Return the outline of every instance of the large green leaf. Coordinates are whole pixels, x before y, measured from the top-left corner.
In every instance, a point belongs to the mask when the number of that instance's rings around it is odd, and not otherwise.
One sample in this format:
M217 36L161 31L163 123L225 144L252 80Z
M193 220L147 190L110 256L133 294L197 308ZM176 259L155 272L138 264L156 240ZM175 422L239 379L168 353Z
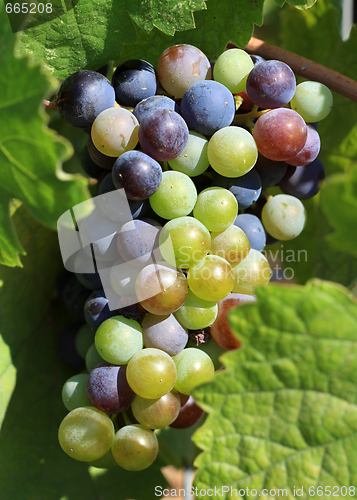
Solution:
M47 76L39 65L32 65L28 58L19 58L14 56L14 48L17 37L12 32L2 3L0 9L0 62L2 70L0 77L0 104L1 112L0 133L0 158L1 162L0 185L0 263L12 266L21 265L17 253L24 253L11 223L9 203L14 198L22 201L35 218L48 227L55 229L57 220L62 213L72 206L87 199L86 182L84 178L66 175L61 169L61 162L71 154L70 143L58 137L46 127L45 112L41 103L43 98L57 86L55 80Z
M2 499L25 500L99 500L111 500L120 494L123 499L152 500L155 485L167 485L157 466L135 475L118 468L108 471L90 468L85 464L73 460L62 451L58 443L57 434L58 426L66 414L61 397L62 384L76 372L62 361L58 353L57 340L61 328L73 320L56 297L55 286L58 274L63 268L56 234L40 225L22 207L15 213L14 220L22 243L27 249L27 255L24 259L24 267L13 269L0 265L0 277L2 285L0 289L0 377L1 382L0 401L0 424L4 418L0 438L0 478ZM10 403L6 412L6 406L11 397Z
M257 291L257 302L237 308L230 314L231 324L243 347L224 356L223 361L227 369L216 375L213 381L195 390L195 398L210 414L204 425L195 434L194 441L204 451L195 462L199 467L194 485L199 489L227 486L237 489L250 489L241 497L258 498L263 489L287 489L284 498L294 498L293 489L304 487L304 498L310 498L308 491L310 487L325 486L357 486L357 376L355 368L357 360L357 305L351 298L347 290L330 282L312 282L304 287L286 287L273 285ZM250 490L254 488L258 491L254 496ZM219 498L230 498L227 493ZM344 498L340 492L336 498ZM199 500L205 495L197 495Z
M195 13L195 20L196 28L183 32L177 32L174 37L166 36L157 30L147 33L142 31L138 32L138 44L124 46L121 56L121 60L133 58L146 58L155 66L163 50L172 45L180 43L189 43L199 48L210 58L221 54L230 40L237 45L243 47L247 44L253 32L254 24L260 25L262 21L263 6L264 0L258 0L254 2L247 0L208 0L207 5L207 10Z
M295 280L303 284L312 276L337 281L347 286L357 277L357 263L355 245L355 230L357 223L357 213L351 204L351 193L355 184L351 181L355 178L354 172L357 168L357 103L334 92L334 105L330 114L317 125L321 140L321 150L319 157L324 164L327 178L320 195L304 203L307 210L307 225L298 238L273 247L272 252L283 250L284 259L283 266L293 269ZM319 0L308 12L300 12L287 5L281 12L280 19L281 32L276 33L275 43L291 51L320 63L353 79L357 79L357 63L355 55L357 40L357 29L353 27L349 41L342 43L335 17L336 11L326 0ZM295 259L288 261L289 251L294 251ZM329 236L335 228L339 230L336 236ZM299 251L301 258L299 262Z
M110 61L119 58L123 44L134 44L137 40L136 29L134 21L144 30L149 31L155 26L167 34L173 35L176 30L184 30L195 26L192 11L205 8L205 0L185 0L181 2L152 0L116 0L95 2L91 0L80 0L72 4L67 4L66 11L47 23L45 14L28 25L21 40L21 51L32 52L36 60L43 60L46 66L54 72L57 77L64 78L75 71L86 68L95 70Z

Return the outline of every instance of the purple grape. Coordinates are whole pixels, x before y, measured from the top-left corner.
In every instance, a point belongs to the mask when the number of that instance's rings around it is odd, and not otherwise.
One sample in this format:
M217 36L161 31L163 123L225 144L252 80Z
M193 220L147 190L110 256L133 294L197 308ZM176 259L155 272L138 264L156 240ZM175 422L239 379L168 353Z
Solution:
M57 107L62 118L74 126L84 128L90 126L98 115L106 109L114 106L115 102L115 92L110 82L106 77L99 73L94 71L83 70L74 73L67 78L62 84L58 93L57 102Z
M117 366L104 362L92 369L89 375L86 388L88 398L92 405L104 412L110 414L115 414L128 409L133 401L135 396L126 379L126 366Z
M158 109L148 114L140 123L139 134L139 141L142 148L145 152L157 161L168 161L175 158L182 153L186 146L189 134L187 125L182 117L177 112L164 109Z
M172 357L182 351L188 342L188 335L187 331L177 320L173 314L167 315L160 315L147 314L142 323L144 342L145 347L148 347L160 349L166 352Z
M121 196L114 184L112 173L108 173L102 181L98 190L98 195L101 196L99 200L99 204L104 214L111 219L118 222L124 223L128 222L128 216L125 205L120 197ZM132 219L135 219L142 215L144 207L143 201L135 200L127 199ZM108 193L113 193L117 193L117 196L104 196Z
M148 198L158 190L162 179L162 170L160 164L148 155L142 152L133 150L126 152L119 157L114 164L112 174L114 186L118 189L124 188L127 197L132 200L143 200Z
M135 106L142 100L151 96L155 95L157 87L156 75L153 66L149 63L143 60L128 60L117 67L112 78L112 82L115 92L116 100L120 105L127 106Z
M173 111L180 113L180 109L174 100L166 96L160 95L155 95L144 99L135 106L133 113L136 117L140 124L145 116L149 113L158 109L165 109Z
M235 114L235 102L232 94L225 86L218 82L211 80L206 81L201 81L194 84L185 92L181 102L181 112L189 128L201 134L209 136L218 130L231 124Z
M152 259L152 252L159 246L158 237L161 226L153 220L148 219L144 220L136 219L137 220L130 221L124 224L118 233L117 243L119 252L123 259L132 265L140 268L151 263Z
M185 429L190 427L199 421L202 417L205 411L199 407L192 396L189 396L185 402L184 395L180 394L181 402L181 408L178 416L174 422L169 426L177 429Z
M319 192L321 184L325 176L324 168L322 163L317 157L314 161L307 165L301 166L289 166L283 179L280 181L279 186L283 192L302 200L308 199L314 196Z
M296 81L294 73L288 65L283 62L274 60L270 60L256 64L247 77L246 90L249 97L255 104L263 108L276 108L285 106L291 100L294 95L296 87Z
M320 149L320 138L318 133L313 125L307 123L307 138L304 146L300 152L294 157L286 161L287 165L298 166L303 166L309 164L314 161L319 153Z
M109 301L106 297L105 293L103 289L93 292L88 298L85 304L84 309L84 316L87 323L90 327L96 330L105 320L117 314L117 310L111 311L109 308Z

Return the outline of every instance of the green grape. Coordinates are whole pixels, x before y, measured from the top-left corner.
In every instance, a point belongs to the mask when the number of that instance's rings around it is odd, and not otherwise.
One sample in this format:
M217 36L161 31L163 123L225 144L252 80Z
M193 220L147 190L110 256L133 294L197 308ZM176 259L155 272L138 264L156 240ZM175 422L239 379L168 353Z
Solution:
M191 339L187 344L187 348L193 348L201 350L207 354L211 359L214 365L215 370L221 369L222 365L220 361L220 356L227 352L226 350L217 343L212 336L208 341L197 346Z
M134 416L139 423L150 429L161 429L171 424L177 417L181 407L180 397L177 392L170 392L157 399L149 399L136 396L132 404L131 408Z
M181 271L171 267L165 263L159 263L157 264L150 264L141 270L136 281L136 295L142 306L149 312L156 315L167 315L172 313L178 309L184 303L188 289L186 277Z
M77 460L87 462L99 459L109 451L112 445L114 437L114 425L110 418L104 413L94 407L89 406L77 408L68 413L61 423L59 428L58 435L60 445L65 453Z
M86 390L86 386L89 375L87 374L81 373L73 376L68 379L64 384L62 390L62 399L64 404L68 411L72 411L76 408L86 406L92 406L87 396Z
M75 346L78 352L83 359L85 359L87 351L94 341L94 337L95 333L93 329L92 330L88 324L83 324L78 331L75 340Z
M188 329L194 330L206 328L214 322L217 316L218 310L217 302L203 299L197 296L190 290L189 290L185 301L181 308L176 311L174 315L181 325Z
M212 254L217 255L223 258L233 266L236 265L244 259L248 255L250 248L250 244L248 239L243 230L233 224L222 232L211 233L212 240L210 252Z
M94 342L89 348L88 350L85 358L86 368L89 372L96 366L104 361L104 360L100 355L97 350L97 349Z
M234 195L229 190L219 187L210 187L201 191L198 196L196 204L193 210L194 217L204 224L209 231L214 232L222 231L229 227L234 221L238 213L238 203Z
M304 206L299 199L290 195L280 194L270 198L264 206L262 212L262 222L267 232L276 239L284 241L293 239L301 233L304 227L306 220L306 214Z
M171 219L188 215L192 211L197 199L197 190L192 180L186 174L175 171L168 171L163 172L162 179L159 189L149 198L150 204L156 214L165 219Z
M104 456L99 459L94 461L91 461L87 464L93 467L104 469L110 469L114 467L117 467L118 465L113 456L112 450L110 449Z
M195 348L186 348L174 357L173 358L177 371L177 380L175 386L176 390L183 394L190 395L195 387L211 380L214 375L214 366L212 360L205 352Z
M210 164L215 171L221 175L226 177L233 178L242 176L251 170L254 166L258 157L258 151L257 146L253 137L248 131L240 127L234 126L229 126L220 129L212 135L209 141L207 153Z
M250 295L253 295L258 286L267 286L271 277L271 271L269 263L265 256L260 252L254 249L251 249L247 257L239 264L233 268L233 271L235 279L235 283L232 292Z
M306 81L297 85L295 93L290 103L293 110L300 114L307 123L311 123L319 121L325 118L331 111L333 103L333 97L331 92L328 87L321 83L312 81Z
M159 239L159 245L161 254L168 263L179 268L190 268L202 259L209 251L211 243L211 237L207 228L195 218L186 216L174 219L166 223L160 232Z
M222 53L218 58L215 63L213 71L214 80L215 80L227 87L234 95L245 90L246 86L246 82L248 75L253 68L254 64L248 53L241 49L229 49Z
M187 279L189 287L195 295L202 299L210 301L217 301L222 299L231 292L234 285L234 275L231 265L224 259L218 256L212 255L208 255L196 265L189 269Z
M95 336L95 345L102 358L109 363L117 365L126 365L132 356L137 352L143 348L143 338L141 326L137 321L120 316L113 316L102 323L97 330Z
M128 363L126 374L128 383L133 391L138 395L144 398L151 399L157 399L171 391L176 381L176 369L175 364L170 356L165 352L159 349L153 348L145 348L134 355Z
M169 160L168 163L173 170L184 173L190 177L194 177L199 175L206 171L209 165L208 156L207 157L208 140L203 135L190 130L187 144L183 152L173 160Z
M155 461L158 451L158 442L156 436L152 431L141 425L134 424L123 427L115 434L112 450L114 458L118 465L127 470L134 471L139 471L147 468Z
M91 136L94 146L102 153L111 157L118 157L125 152L134 149L138 142L138 137L139 123L134 115L126 109L119 107L113 107L102 111L96 118L91 128Z

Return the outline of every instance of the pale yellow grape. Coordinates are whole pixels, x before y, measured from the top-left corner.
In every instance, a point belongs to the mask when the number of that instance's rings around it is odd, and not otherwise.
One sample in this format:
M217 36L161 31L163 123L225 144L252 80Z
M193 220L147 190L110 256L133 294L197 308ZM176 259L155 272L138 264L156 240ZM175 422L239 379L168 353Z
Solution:
M231 178L243 176L253 168L258 158L258 150L253 136L246 130L240 127L233 126L229 126L221 129L214 133L209 141L207 153L210 164L215 171L223 176Z
M223 231L232 225L238 213L238 203L234 195L229 190L219 187L214 186L205 189L200 192L193 210L194 217L202 223L209 231L214 232Z
M113 107L105 110L96 117L91 129L91 136L94 146L102 153L111 157L118 157L127 151L134 149L138 142L139 123L135 116L129 111L123 108Z
M248 75L253 68L254 64L248 53L241 49L229 49L221 54L215 63L213 71L214 79L225 86L234 94L244 91L246 87L246 82Z
M290 103L291 105L291 109L300 114L305 121L311 123L320 121L326 117L331 111L333 103L333 97L330 89L321 83L312 81L306 81L297 85L295 93Z
M233 267L235 282L232 292L250 295L253 295L258 286L265 286L269 283L271 276L271 271L269 263L265 256L257 250L251 249L247 257L240 262L237 266Z
M229 262L232 266L236 265L244 259L248 254L251 247L248 238L242 229L234 225L232 225L222 232L216 232L211 234L211 246L210 253L220 256Z
M299 235L303 230L306 220L306 212L303 204L299 199L290 195L280 194L270 198L263 208L262 213L262 223L267 232L276 239L284 241L292 239Z

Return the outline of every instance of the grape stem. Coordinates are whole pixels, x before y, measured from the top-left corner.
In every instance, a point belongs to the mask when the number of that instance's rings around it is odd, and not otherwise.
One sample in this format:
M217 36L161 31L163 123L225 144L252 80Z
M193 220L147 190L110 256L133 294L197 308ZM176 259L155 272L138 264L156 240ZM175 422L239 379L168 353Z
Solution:
M252 128L254 127L254 123L252 123L252 120L258 118L263 114L270 110L271 109L266 109L259 111L258 110L258 106L255 105L250 112L246 113L236 114L234 119L233 121L233 125L237 125L244 124Z
M357 102L357 83L356 81L326 67L296 54L267 43L252 36L245 49L250 54L256 54L268 59L276 59L284 62L290 66L295 73L309 80L316 81L322 83L334 91L352 100ZM238 47L230 42L226 48Z

